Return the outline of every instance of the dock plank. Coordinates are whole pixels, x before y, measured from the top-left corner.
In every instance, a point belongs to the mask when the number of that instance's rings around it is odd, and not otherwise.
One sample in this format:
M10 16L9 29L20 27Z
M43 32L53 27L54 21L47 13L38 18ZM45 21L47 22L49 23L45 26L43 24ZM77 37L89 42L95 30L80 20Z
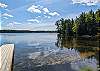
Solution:
M3 44L0 48L0 71L11 71L12 63L14 50L14 44L5 44L4 46Z

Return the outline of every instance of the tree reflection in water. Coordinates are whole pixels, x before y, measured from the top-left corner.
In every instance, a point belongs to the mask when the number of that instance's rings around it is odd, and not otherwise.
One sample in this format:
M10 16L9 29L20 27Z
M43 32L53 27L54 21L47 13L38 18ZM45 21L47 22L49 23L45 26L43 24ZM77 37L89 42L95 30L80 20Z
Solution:
M86 59L86 58L89 59L90 57L90 59L94 57L94 59L95 57L99 64L99 49L100 51L99 46L99 40L95 38L91 37L84 37L80 36L82 37L77 36L79 37L67 36L63 34L57 34L57 38L58 36L57 41L55 45L58 47L63 49L64 48L68 48L73 49L73 48L78 51L80 52L80 54L81 58Z

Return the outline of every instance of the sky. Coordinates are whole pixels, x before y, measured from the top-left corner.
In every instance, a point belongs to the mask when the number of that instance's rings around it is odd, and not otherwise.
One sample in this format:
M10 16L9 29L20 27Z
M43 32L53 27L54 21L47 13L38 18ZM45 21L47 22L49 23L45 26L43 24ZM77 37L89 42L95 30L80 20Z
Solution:
M100 9L100 0L0 0L0 29L4 29L21 30L32 30L36 31L43 30L56 30L55 22L61 18L74 18L80 14L82 12L87 12L91 10L96 11L98 9Z

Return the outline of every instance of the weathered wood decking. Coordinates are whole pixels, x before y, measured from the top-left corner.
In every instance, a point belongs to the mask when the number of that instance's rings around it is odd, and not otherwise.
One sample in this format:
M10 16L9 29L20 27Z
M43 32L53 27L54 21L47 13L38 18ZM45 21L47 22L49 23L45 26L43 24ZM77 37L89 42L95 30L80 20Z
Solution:
M14 44L5 44L6 45L2 45L0 48L0 71L11 71L12 65L13 56L14 52L13 54L14 50Z

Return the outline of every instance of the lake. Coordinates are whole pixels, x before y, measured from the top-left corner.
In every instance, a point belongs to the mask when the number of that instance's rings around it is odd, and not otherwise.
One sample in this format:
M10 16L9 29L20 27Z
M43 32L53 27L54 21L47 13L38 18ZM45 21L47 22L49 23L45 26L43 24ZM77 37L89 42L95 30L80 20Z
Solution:
M88 70L93 71L97 71L97 69L99 61L99 40L90 38L92 39L77 38L61 36L59 34L55 33L0 33L1 41L0 39L1 44L0 45L4 44L11 43L15 44L14 64L13 68L14 70L12 71L84 71Z

